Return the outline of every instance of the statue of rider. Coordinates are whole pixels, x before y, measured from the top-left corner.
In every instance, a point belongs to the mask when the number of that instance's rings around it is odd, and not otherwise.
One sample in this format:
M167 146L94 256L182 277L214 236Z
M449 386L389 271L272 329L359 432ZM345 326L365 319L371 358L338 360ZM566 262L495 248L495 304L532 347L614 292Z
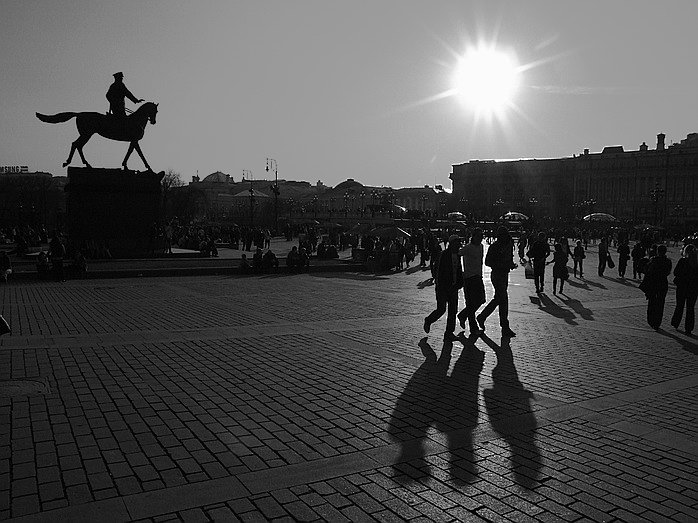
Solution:
M106 94L106 97L109 102L111 114L125 119L126 114L125 109L125 98L129 98L134 103L140 103L144 101L143 99L137 99L128 89L123 82L123 72L118 72L113 75L115 80L110 86Z

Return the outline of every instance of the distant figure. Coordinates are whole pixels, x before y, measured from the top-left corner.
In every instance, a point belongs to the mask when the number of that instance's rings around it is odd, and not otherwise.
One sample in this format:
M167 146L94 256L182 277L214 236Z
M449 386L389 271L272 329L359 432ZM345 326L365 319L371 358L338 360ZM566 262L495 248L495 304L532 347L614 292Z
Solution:
M48 256L46 251L40 250L37 260L37 274L39 279L47 279L49 275L50 271L50 266Z
M564 283L568 278L568 271L567 266L568 258L568 254L561 243L556 243L554 247L555 249L553 256L553 295L557 294L557 282L560 281L559 290L560 294L563 294Z
M463 287L463 271L459 254L460 244L460 238L456 235L451 235L448 240L448 247L441 254L435 267L435 275L436 309L425 318L423 327L425 332L429 333L431 325L447 312L447 321L444 341L453 341L457 339L454 333L459 299L458 295L459 289Z
M676 285L676 306L671 321L671 325L678 329L682 319L684 306L686 310L685 327L685 331L687 335L691 335L695 324L695 306L698 296L698 251L694 245L690 244L685 247L684 256L678 261L674 270L674 282Z
M575 248L573 253L574 265L574 276L577 277L577 270L579 267L579 277L583 279L583 261L585 258L585 250L582 244L582 240L577 240Z
M546 260L551 253L545 232L540 231L538 235L537 239L533 242L527 254L529 258L532 259L534 271L534 280L536 291L536 293L542 293L544 290L544 279Z
M651 258L647 266L644 278L639 287L644 293L648 301L647 312L647 322L654 330L659 330L662 320L666 295L668 291L668 280L667 278L671 271L672 263L666 256L667 249L665 245L659 245L657 248L657 254Z
M7 283L9 275L13 274L12 273L12 266L11 261L7 253L4 249L0 255L0 276L2 276L2 282Z
M118 72L113 75L114 81L110 86L106 94L106 97L110 105L110 113L115 116L125 118L126 114L125 109L125 98L127 98L134 103L142 103L144 99L137 99L128 89L123 82L123 72Z
M620 278L625 279L625 275L628 261L631 257L631 253L629 245L627 240L622 240L616 251L619 253L618 272Z
M242 253L240 262L239 267L239 271L243 273L246 273L250 271L251 267L251 266L249 262L245 253Z
M272 270L277 270L279 267L279 262L277 257L269 248L265 253L262 258L262 268L264 272L268 272Z
M639 279L644 272L644 268L645 263L643 261L645 258L646 253L646 249L642 242L638 241L634 246L631 252L633 272L633 279Z
M291 268L297 268L300 263L300 258L297 246L293 246L291 250L288 254L286 258L286 265Z
M65 281L64 268L65 247L57 233L54 234L49 245L50 253L50 257L55 281Z
M508 282L509 272L517 266L513 260L513 241L506 227L500 226L497 232L496 240L488 249L484 263L491 268L491 281L494 288L494 296L476 318L482 331L484 331L486 318L498 307L499 313L501 335L505 337L512 337L517 336L510 327L508 317Z
M598 276L603 277L606 267L608 260L609 253L608 248L607 240L604 236L600 241L598 245Z

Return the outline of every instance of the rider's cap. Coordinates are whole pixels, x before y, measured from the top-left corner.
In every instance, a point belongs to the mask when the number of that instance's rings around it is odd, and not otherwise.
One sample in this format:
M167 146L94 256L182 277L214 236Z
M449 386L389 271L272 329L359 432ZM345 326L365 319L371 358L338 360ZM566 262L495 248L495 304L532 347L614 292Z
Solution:
M120 77L123 78L123 76L124 76L122 72L118 72L113 74L113 76L116 78Z

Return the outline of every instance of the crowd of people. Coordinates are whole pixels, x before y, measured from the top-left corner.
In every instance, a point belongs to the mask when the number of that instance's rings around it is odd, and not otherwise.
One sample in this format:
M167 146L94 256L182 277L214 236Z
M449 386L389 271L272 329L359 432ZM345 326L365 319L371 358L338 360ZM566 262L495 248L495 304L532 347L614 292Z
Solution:
M468 321L471 336L477 336L484 331L487 318L498 308L502 336L509 337L517 336L508 323L508 273L519 265L514 260L514 251L518 253L519 262L525 267L526 279L533 279L536 294L544 294L547 266L552 264L552 289L554 295L564 294L564 286L570 275L569 262L574 261L573 276L584 280L584 265L590 238L580 236L572 250L567 235L555 236L551 242L546 231L527 231L520 234L517 243L505 226L499 226L485 255L482 229L475 228L464 234L450 234L445 242L446 248L440 252L440 245L431 253L436 296L436 308L424 320L424 332L429 333L433 323L447 313L444 340L455 341L456 318L463 330ZM625 280L629 262L632 262L633 279L639 281L639 288L647 298L647 323L657 331L661 326L673 263L667 256L667 245L655 242L654 235L645 234L635 235L634 245L630 248L630 234L622 231L611 238L602 234L598 239L597 275L605 278L606 270L617 268L619 280ZM684 332L691 336L695 325L695 306L698 295L698 249L691 238L687 238L679 259L673 269L673 282L676 287L676 304L670 323L678 330L684 319ZM483 281L483 265L490 267L491 281L495 293L487 303ZM465 305L459 312L459 289L463 289ZM618 262L617 266L613 258L616 254ZM486 306L477 314L482 305Z

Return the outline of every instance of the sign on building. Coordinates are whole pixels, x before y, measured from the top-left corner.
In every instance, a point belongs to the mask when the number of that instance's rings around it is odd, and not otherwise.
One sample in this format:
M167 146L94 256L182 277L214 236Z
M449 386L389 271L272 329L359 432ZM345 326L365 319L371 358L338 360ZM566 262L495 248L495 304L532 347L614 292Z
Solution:
M24 173L28 172L28 166L0 166L0 174L15 174Z

